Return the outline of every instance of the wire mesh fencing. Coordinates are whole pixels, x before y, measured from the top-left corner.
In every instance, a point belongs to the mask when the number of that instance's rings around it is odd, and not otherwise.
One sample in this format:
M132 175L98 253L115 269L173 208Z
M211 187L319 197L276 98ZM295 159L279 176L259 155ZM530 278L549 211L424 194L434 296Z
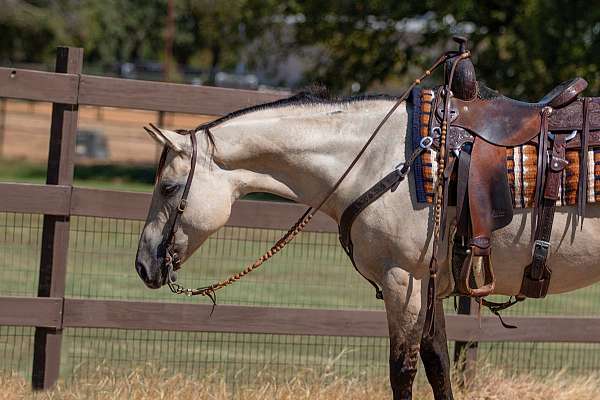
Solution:
M62 377L91 375L101 367L128 368L144 365L164 367L171 371L194 375L220 373L238 383L250 381L258 372L288 378L304 370L325 374L356 376L386 375L389 344L385 338L361 337L280 335L69 328L64 331ZM336 234L307 232L258 270L234 285L218 293L219 304L306 308L384 310L382 302L375 299L372 287L356 273L339 245ZM195 303L207 300L173 295L167 289L149 290L143 284L134 269L135 254L143 223L139 221L93 217L71 217L69 257L66 296L77 298L166 301ZM225 227L213 235L183 267L178 276L182 284L202 286L236 272L271 245L284 232L272 229ZM0 213L0 286L2 295L36 296L43 216L31 214ZM479 344L479 359L509 370L547 372L563 369L577 373L597 370L600 366L600 345L590 344L489 342ZM543 315L598 316L594 306L600 290L600 284L585 289L541 300L528 301L513 308L507 315ZM4 361L0 368L30 375L34 328L0 327L0 358ZM446 310L452 313L452 299L446 302Z
M375 299L373 290L354 270L340 246L336 234L307 232L301 235L283 251L259 269L225 290L218 292L218 302L224 304L257 305L292 307L348 309L382 309L382 302ZM139 300L162 300L192 302L207 301L196 298L174 297L166 287L158 291L147 290L134 269L135 251L144 222L91 217L72 218L70 256L67 290L67 295L74 297ZM205 242L177 274L179 279L184 285L204 286L241 270L245 265L267 249L285 232L280 230L224 227Z
M159 366L174 374L178 373L202 377L212 374L224 376L228 382L249 383L259 376L268 376L287 381L300 373L337 376L360 377L382 376L387 370L387 341L383 338L361 338L282 335L182 332L100 329L69 329L65 337L65 345L71 350L63 362L63 368L75 376L89 376L108 365L112 369L129 369L133 367L153 369Z
M41 246L42 225L43 217L35 214L0 213L0 294L11 296L36 296Z

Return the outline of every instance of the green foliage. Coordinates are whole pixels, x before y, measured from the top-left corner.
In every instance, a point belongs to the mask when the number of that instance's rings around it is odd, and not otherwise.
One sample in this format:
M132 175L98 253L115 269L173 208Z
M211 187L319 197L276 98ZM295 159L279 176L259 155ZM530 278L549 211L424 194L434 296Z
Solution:
M210 83L218 70L231 70L240 65L256 68L275 79L276 66L281 65L291 55L299 59L305 70L302 84L323 83L335 93L346 92L358 82L361 91L385 85L393 89L403 85L406 76L428 64L441 51L454 45L448 39L453 34L465 34L469 36L479 78L491 86L514 96L535 100L560 81L579 75L585 77L591 84L591 94L600 90L600 71L597 55L600 49L600 8L587 0L516 0L512 1L432 0L401 2L393 0L341 0L325 2L321 0L227 0L175 0L176 32L173 53L180 65L194 65L208 70ZM0 0L0 59L8 61L52 62L54 47L60 43L85 47L87 62L106 64L126 61L163 59L164 35L167 0Z
M0 0L0 59L12 61L25 61L40 62L51 57L53 48L47 44L60 40L62 30L62 22L56 14L56 10L46 1Z
M94 62L108 63L134 61L142 59L153 59L162 53L162 35L166 10L166 0L101 0L84 0L79 3L77 11L83 24L78 30L76 39L77 44L85 48L87 60Z
M304 16L305 20L296 27L295 45L303 47L317 45L322 49L318 53L314 67L306 77L307 82L320 81L335 92L345 89L354 82L359 83L361 88L366 88L376 81L383 82L387 77L406 73L409 61L414 54L408 35L398 28L406 18L426 13L428 9L428 2L402 2L378 0L344 1L326 2L311 0L290 2L288 12Z
M501 89L516 96L537 100L559 82L578 76L584 77L590 84L590 93L597 94L600 90L600 67L598 63L600 48L600 9L597 2L584 0L520 0L511 2L497 1L488 1L483 7L478 1L462 1L465 7L454 15L457 19L476 22L477 29L470 36L473 43L477 72L490 86Z
M539 0L489 1L463 0L459 1L433 0L418 2L401 2L380 0L343 1L327 2L310 0L289 3L289 12L302 13L307 19L297 27L296 42L299 46L319 45L324 51L307 76L307 81L319 80L336 91L346 90L355 81L364 89L376 83L388 83L395 77L405 75L413 65L426 66L441 51L454 45L447 40L454 34L465 34L469 37L478 76L491 86L514 96L537 99L559 82L579 75L585 77L591 84L591 93L600 91L600 72L597 55L600 49L600 8L585 0Z
M233 69L240 60L246 56L243 49L255 40L260 38L267 30L274 28L275 24L269 16L279 7L277 1L271 0L230 0L226 1L210 0L176 0L177 28L174 52L175 57L180 64L189 64L197 55L207 55L206 59L201 64L209 69L209 82L213 82L217 69Z

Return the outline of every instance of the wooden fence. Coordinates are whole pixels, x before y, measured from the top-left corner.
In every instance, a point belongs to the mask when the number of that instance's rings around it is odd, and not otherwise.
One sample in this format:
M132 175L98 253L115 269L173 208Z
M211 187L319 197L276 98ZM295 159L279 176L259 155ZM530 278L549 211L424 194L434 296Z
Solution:
M38 297L32 298L0 296L0 325L35 326L32 384L35 389L49 388L58 380L63 329L80 327L306 335L358 336L387 337L385 313L378 311L299 309L221 305L209 320L211 306L152 302L81 299L65 298L70 216L89 216L139 220L145 219L150 200L150 194L78 188L73 186L74 152L79 105L107 106L160 111L221 115L240 108L281 98L279 94L186 85L107 78L82 74L83 49L65 47L57 50L56 73L0 68L0 97L53 102L46 185L0 183L0 212L35 213L44 215L39 273ZM457 350L466 349L468 362L476 357L476 343L483 341L571 342L600 343L600 318L536 317L507 317L508 322L520 326L512 330L502 328L495 317L483 317L479 320L470 311L470 300L461 299L459 310L463 315L447 315L447 339L457 341ZM235 204L228 225L240 227L287 229L305 208L294 204L270 204L267 208L255 201L241 201ZM320 213L308 227L308 231L337 232L336 223Z

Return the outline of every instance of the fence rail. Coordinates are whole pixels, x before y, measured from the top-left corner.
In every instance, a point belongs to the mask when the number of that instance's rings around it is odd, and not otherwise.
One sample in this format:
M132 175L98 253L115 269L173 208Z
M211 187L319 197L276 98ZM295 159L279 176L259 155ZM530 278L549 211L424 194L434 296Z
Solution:
M87 105L142 109L156 111L179 112L198 114L219 115L226 114L234 110L283 98L285 94L252 91L167 83L135 80L128 80L96 76L82 75L80 81L79 89L78 104Z
M0 325L31 326L40 326L57 329L70 328L97 328L162 330L173 331L240 333L294 335L378 337L388 337L386 314L380 311L349 310L297 309L290 308L220 305L213 310L213 305L141 301L98 300L90 299L0 297ZM502 327L497 318L492 316L484 316L479 319L471 315L447 315L446 324L448 340L471 342L502 341L513 342L545 342L600 343L600 325L597 318L567 317L506 317L507 322L519 326L513 330Z
M157 111L212 115L223 115L238 109L284 98L289 94L280 92L260 92L256 91L170 83L124 79L71 73L58 73L0 67L0 97L75 105L103 106Z
M73 327L280 334L384 337L388 335L385 314L379 311L300 309L219 305L209 319L212 306L155 302L79 299L65 297L66 257L69 247L69 220L71 216L87 216L135 220L144 220L151 200L151 194L79 188L73 186L74 148L78 105L91 105L221 115L236 109L281 98L284 94L279 94L99 77L80 74L82 62L82 49L59 48L57 54L57 74L0 67L0 97L47 101L54 103L51 129L47 185L0 183L0 212L44 214L38 298L0 297L0 325L36 326L34 353L33 388L48 388L58 379L62 329ZM504 329L495 317L476 317L472 315L447 315L448 339L457 341L457 348L464 348L466 342L507 341L600 343L600 318L534 317L507 317L507 322L517 325L519 329ZM234 205L228 226L286 230L304 210L304 206L288 203L269 203L268 208L255 201L240 201ZM337 225L324 214L318 214L307 228L309 232L337 232Z
M77 104L77 98L79 75L75 74L60 74L49 72L7 68L0 68L0 83L1 97L29 100L43 101L66 104Z

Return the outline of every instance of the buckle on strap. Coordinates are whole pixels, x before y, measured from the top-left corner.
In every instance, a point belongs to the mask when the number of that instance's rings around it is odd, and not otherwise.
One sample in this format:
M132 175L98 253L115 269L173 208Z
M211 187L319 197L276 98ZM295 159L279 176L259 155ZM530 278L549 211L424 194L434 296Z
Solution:
M551 245L551 243L547 241L543 240L536 240L534 243L533 249L532 253L534 257L543 257L545 260L548 256L548 255Z
M179 204L177 208L177 210L179 213L183 213L187 206L187 199L182 199Z
M427 136L421 139L419 143L419 147L416 148L411 155L406 161L399 164L395 166L394 171L398 171L400 175L400 180L404 179L405 177L410 171L412 165L419 156L425 151L431 148L434 142L434 138ZM400 181L399 181L392 187L391 191L395 191Z
M432 137L430 136L425 136L420 140L419 147L420 147L425 150L430 149L434 141Z
M398 172L401 178L403 178L409 173L411 168L410 164L402 162L395 167L394 170ZM400 182L401 181L396 182L399 184ZM391 191L395 191L395 187L393 190ZM398 186L396 185L393 186L396 187Z

